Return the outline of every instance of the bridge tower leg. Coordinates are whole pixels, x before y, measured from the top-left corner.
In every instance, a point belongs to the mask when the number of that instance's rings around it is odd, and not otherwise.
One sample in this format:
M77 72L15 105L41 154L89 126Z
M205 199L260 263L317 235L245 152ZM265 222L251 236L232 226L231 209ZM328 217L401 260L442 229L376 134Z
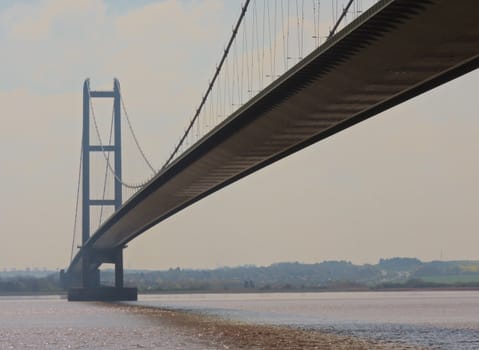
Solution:
M121 98L119 81L115 78L112 91L91 91L89 79L86 79L83 86L83 122L82 145L82 251L81 288L70 288L68 292L68 299L72 301L91 300L137 300L137 288L124 288L123 281L123 246L110 250L101 250L89 248L89 242L91 230L90 215L90 207L101 205L105 206L112 205L116 211L122 206L122 192L121 121ZM114 199L92 199L90 191L90 152L113 152L115 178L114 179ZM114 114L114 145L90 145L90 111L92 98L112 98ZM103 263L115 263L115 287L101 287L99 266Z
M123 288L124 286L124 282L123 278L124 274L123 269L123 256L122 251L121 249L117 251L115 259L115 287L118 288Z

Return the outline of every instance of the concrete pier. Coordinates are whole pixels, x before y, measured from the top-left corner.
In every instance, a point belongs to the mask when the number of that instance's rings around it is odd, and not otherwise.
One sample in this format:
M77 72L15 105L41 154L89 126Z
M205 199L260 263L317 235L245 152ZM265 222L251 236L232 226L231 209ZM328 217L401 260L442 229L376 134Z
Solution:
M135 301L138 299L138 295L137 288L133 288L101 287L95 288L70 288L68 291L68 301Z

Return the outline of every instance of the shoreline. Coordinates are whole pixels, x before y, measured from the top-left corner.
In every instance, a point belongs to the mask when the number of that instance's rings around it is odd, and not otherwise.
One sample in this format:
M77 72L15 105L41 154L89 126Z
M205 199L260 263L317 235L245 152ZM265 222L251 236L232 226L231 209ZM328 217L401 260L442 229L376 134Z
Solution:
M399 292L403 291L407 292L416 291L425 291L429 292L434 291L479 291L479 287L433 287L423 288L425 287L418 288L407 287L403 288L362 288L340 289L342 288L334 289L292 289L284 290L280 289L274 290L275 289L266 290L262 289L252 290L251 289L247 290L240 289L236 290L231 289L229 290L182 290L144 291L139 292L139 295L158 295L193 294L265 294L272 293L270 294L281 293L325 293L364 292Z
M278 349L303 350L317 349L326 350L334 350L338 349L349 350L416 350L425 349L418 346L377 341L350 336L346 336L318 330L310 330L287 326L260 324L225 319L218 316L206 315L190 311L117 303L102 303L102 305L125 308L125 311L133 313L166 323L181 330L187 334L218 348L231 349L255 349L274 350Z
M456 291L479 291L479 287L438 287L418 288L406 287L404 288L378 288L370 289L366 288L338 289L305 289L273 290L275 289L267 290L260 289L256 290L245 290L241 289L235 290L174 290L152 291L144 291L138 292L138 295L143 295L147 296L152 295L174 295L197 294L264 294L299 293L342 293L349 292L353 293L370 292L411 292L415 291L420 292L431 292L435 291L439 292ZM61 298L66 298L67 292L0 292L0 297L29 297L52 296L58 296Z

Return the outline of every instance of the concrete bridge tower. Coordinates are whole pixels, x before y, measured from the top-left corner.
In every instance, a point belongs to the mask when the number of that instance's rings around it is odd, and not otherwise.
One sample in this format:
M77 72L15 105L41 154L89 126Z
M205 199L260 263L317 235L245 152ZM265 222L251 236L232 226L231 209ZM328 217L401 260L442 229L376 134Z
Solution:
M90 238L91 230L90 216L92 207L99 206L113 206L116 212L122 205L122 176L121 121L121 98L119 81L114 78L113 91L100 91L90 90L90 81L86 79L83 86L83 119L82 152L82 223L81 270L72 276L72 272L67 276L68 300L72 301L93 300L137 300L137 288L124 288L123 273L123 252L124 246L120 246L109 249L96 249L90 248L88 242ZM113 98L113 144L103 145L92 145L90 141L91 98ZM99 199L91 198L90 183L90 156L92 152L114 153L107 159L113 159L113 166L108 166L114 173L114 197L109 199ZM100 286L100 275L99 266L104 263L112 263L115 267L115 287Z

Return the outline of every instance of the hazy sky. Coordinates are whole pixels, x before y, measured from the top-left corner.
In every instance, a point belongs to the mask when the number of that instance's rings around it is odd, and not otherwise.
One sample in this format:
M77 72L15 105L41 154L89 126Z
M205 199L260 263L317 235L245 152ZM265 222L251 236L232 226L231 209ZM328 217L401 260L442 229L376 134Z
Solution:
M129 244L125 257L127 268L208 267L247 264L268 264L280 261L316 262L333 259L345 259L356 263L375 262L381 257L412 256L427 260L440 259L479 259L479 124L478 71L461 78L293 155L205 199L155 227ZM127 107L139 138L155 164L160 165L182 131L203 93L239 11L240 1L207 0L203 1L27 0L2 0L0 5L0 102L2 121L0 129L0 268L65 267L69 261L81 133L81 91L83 79L90 77L93 88L111 88L113 76L119 78ZM125 172L131 163L125 159Z

